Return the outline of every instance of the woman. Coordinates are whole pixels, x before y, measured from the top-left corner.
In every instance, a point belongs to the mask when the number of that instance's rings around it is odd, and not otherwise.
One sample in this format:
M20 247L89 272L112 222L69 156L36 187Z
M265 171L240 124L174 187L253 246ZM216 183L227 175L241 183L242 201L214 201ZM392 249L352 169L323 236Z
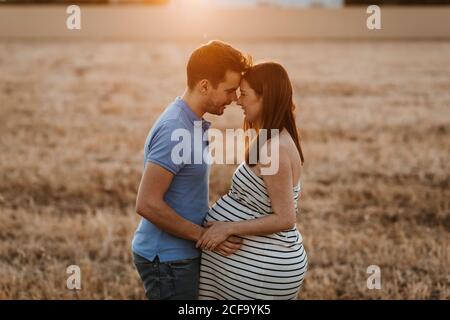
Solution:
M244 130L254 129L258 134L252 144L246 143L246 159L235 171L229 193L218 200L209 211L205 224L208 228L196 244L203 250L201 262L199 299L296 299L307 268L307 258L302 242L302 237L296 227L297 201L300 195L300 168L304 161L295 122L291 83L284 68L276 63L268 62L255 65L244 74L240 86L241 94L237 103L244 109ZM261 161L263 146L270 148L271 143L265 142L261 139L261 129L266 129L270 135L271 129L278 129L279 149L279 170L273 175L261 175L265 162ZM228 256L213 251L215 247L231 235L240 236L243 240L241 248L233 254ZM252 152L256 152L256 163L252 163Z

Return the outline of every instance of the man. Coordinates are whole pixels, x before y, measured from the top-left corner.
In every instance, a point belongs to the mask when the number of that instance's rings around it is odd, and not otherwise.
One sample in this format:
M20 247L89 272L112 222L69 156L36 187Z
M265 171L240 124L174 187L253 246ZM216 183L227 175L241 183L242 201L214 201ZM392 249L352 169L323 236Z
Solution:
M204 231L202 224L208 211L209 165L202 159L201 164L194 160L195 148L201 146L201 156L207 145L207 141L197 141L191 144L191 161L174 161L172 151L179 141L172 141L172 133L178 129L187 130L193 138L195 126L200 125L204 134L211 124L202 118L205 113L221 115L227 105L237 100L236 91L239 86L242 74L250 65L250 60L237 50L229 45L219 41L211 41L193 51L187 65L187 87L183 95L172 102L158 119L150 131L145 144L144 162L145 166L138 192L136 203L136 211L142 218L134 236L132 247L135 265L143 282L147 299L167 299L188 300L197 299L198 291L200 251L194 246ZM231 254L240 248L239 238L230 237L217 248L218 253L226 255Z

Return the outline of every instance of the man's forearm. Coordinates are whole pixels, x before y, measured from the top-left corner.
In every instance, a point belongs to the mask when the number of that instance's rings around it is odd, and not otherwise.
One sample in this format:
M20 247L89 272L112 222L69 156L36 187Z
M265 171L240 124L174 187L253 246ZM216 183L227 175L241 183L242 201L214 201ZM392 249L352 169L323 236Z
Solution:
M192 241L196 242L201 236L203 232L203 227L199 226L192 222L184 218L179 215L169 206L164 202L162 202L152 208L144 209L137 213L154 224L159 228L164 231L175 236Z

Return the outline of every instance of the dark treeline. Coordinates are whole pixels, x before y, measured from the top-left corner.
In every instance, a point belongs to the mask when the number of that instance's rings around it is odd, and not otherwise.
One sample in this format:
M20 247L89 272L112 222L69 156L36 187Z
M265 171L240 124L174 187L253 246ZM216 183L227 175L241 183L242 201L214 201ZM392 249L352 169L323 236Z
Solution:
M166 4L170 2L170 0L4 0L0 0L0 4L95 4L122 3L126 4L129 3L133 3L154 4Z
M450 5L450 0L345 0L345 5Z

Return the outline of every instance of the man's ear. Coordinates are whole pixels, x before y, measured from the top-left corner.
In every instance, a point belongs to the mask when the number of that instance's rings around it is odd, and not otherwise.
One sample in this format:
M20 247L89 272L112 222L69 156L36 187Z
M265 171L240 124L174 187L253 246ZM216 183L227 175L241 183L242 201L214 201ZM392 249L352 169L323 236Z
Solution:
M207 94L209 87L210 84L208 80L206 79L202 79L198 84L198 86L200 93L204 95Z

